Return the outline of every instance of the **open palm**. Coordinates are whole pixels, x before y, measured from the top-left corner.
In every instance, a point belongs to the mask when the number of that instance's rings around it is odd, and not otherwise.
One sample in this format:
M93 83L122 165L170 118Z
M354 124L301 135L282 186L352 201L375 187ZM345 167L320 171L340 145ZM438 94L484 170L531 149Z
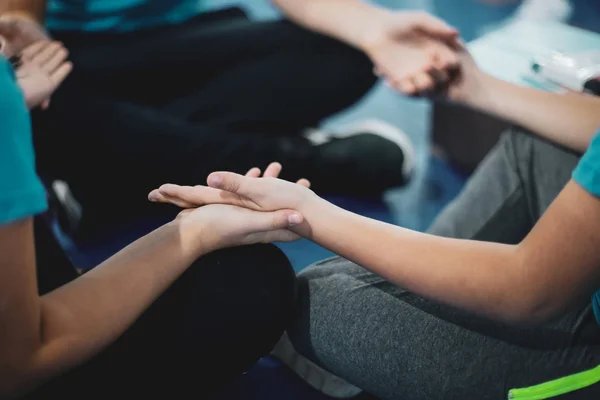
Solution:
M16 70L16 75L19 85L23 91L28 108L33 108L39 106L45 108L48 106L50 97L70 73L72 69L72 64L66 60L68 54L65 48L57 42L43 41L36 42L25 48L21 55L21 61Z
M271 163L262 176L259 168L253 168L244 176L228 172L220 172L211 174L208 179L209 186L183 186L171 184L165 184L149 193L149 200L155 202L170 203L185 209L199 207L210 204L225 204L237 206L257 211L272 211L284 209L297 209L305 197L315 193L309 190L310 184L306 179L302 179L295 183L277 179L283 167L278 163ZM252 190L252 196L247 196L242 186L249 186ZM222 182L218 182L218 178L223 178Z

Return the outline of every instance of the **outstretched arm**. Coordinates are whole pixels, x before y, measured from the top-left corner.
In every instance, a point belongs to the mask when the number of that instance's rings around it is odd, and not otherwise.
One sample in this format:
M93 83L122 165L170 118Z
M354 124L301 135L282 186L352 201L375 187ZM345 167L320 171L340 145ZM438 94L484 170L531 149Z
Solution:
M438 237L387 224L348 212L327 202L305 188L279 180L249 178L230 173L215 173L210 176L208 182L211 187L184 187L173 185L165 185L150 195L157 201L170 201L175 198L190 204L229 203L266 211L283 208L294 208L304 215L306 223L293 228L296 232L387 279L417 294L492 318L514 324L534 324L553 318L583 299L587 299L600 285L600 234L596 222L600 217L600 199L587 192L575 182L570 182L527 237L518 246Z
M412 231L353 214L320 200L308 204L303 212L308 223L303 233L317 243L389 280L417 294L508 323L529 325L546 321L560 314L583 299L589 299L592 293L600 287L600 233L595 222L600 216L600 200L582 189L578 184L571 181L523 242L517 245L510 245L445 238Z
M575 93L558 94L519 86L511 83L488 77L484 94L469 100L468 104L526 129L546 139L581 153L585 152L595 134L600 126L600 98L590 95Z
M450 99L491 114L524 128L545 139L582 153L587 149L591 140L600 126L600 98L586 94L574 93L558 94L524 87L495 78L480 70L465 48L458 50L460 68L455 80L449 86L448 95Z
M388 17L388 11L360 0L272 0L276 5L293 21L314 31L337 38L355 47L365 50L371 46L378 38L378 33L381 27L381 20Z
M377 73L397 83L402 90L408 93L412 91L423 91L433 88L435 83L427 72L437 71L436 76L444 81L447 70L455 66L456 57L447 44L455 40L458 32L442 21L423 12L394 11L372 5L360 0L273 0L290 19L307 28L342 41L363 51L372 60Z
M31 218L0 226L0 296L3 305L0 309L0 323L5 329L0 330L0 398L10 398L18 395L47 379L55 376L90 358L123 333L154 300L163 291L204 251L192 248L183 239L178 223L168 224L136 242L89 273L62 287L42 297L37 294L34 244Z

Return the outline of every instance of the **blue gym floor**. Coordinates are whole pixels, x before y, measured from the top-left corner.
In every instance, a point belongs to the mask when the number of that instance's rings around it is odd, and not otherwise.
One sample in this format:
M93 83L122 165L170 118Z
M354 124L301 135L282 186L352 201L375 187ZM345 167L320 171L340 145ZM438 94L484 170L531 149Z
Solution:
M367 201L341 197L329 199L342 207L361 214L417 230L425 230L443 206L456 196L466 179L440 159L432 156L429 142L430 120L430 105L422 100L407 99L395 94L383 86L377 86L362 102L352 109L327 121L326 125L332 126L367 118L380 118L401 127L413 140L417 153L417 174L408 186L391 192L379 201ZM247 400L254 399L269 400L282 399L293 400L324 399L324 397L305 385L289 371L274 360L266 358L245 375L223 395L222 400ZM395 8L419 8L434 12L461 30L466 40L471 40L495 24L502 23L514 10L514 6L489 6L475 0L386 0L379 3ZM84 268L92 267L142 234L156 226L161 221L144 221L134 228L122 231L105 239L76 248L66 242L75 263ZM298 242L281 245L298 272L311 263L332 255L328 251L303 239ZM252 15L257 18L271 18L278 15L267 0L248 0L242 1L220 0L209 0L209 4L218 7L235 3L247 5Z

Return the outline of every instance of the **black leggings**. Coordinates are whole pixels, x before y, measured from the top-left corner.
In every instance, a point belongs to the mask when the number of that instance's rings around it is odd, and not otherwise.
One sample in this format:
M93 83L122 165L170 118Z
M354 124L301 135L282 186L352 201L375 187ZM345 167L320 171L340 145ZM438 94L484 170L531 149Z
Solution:
M75 67L71 76L55 94L50 109L35 116L34 123L38 166L45 177L66 180L84 207L84 220L91 213L104 213L93 218L96 222L125 217L148 206L146 196L150 190L166 182L195 185L204 182L209 173L219 169L243 172L255 166L265 167L271 160L284 163L283 178L291 180L307 176L317 188L324 176L317 165L318 150L301 134L305 128L318 125L323 119L350 106L363 96L375 83L371 62L363 53L337 41L305 30L286 20L250 22L239 9L203 14L184 24L129 33L53 33L68 46ZM107 188L120 194L117 201L106 195Z
M36 399L57 399L162 398L209 398L250 368L259 358L268 354L283 332L295 306L296 286L295 275L285 255L273 245L255 245L214 252L197 260L138 320L121 338L92 360L39 388L27 398ZM45 292L77 276L57 245L44 224L36 223L36 234L38 265L41 287Z

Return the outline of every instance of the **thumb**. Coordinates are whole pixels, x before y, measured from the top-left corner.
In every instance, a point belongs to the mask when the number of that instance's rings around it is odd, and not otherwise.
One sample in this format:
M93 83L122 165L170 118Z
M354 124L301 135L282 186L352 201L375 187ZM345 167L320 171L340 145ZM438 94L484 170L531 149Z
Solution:
M417 29L434 37L444 40L450 40L456 38L458 35L458 31L447 24L443 21L427 13L417 13L411 20L411 25L413 29Z
M285 229L296 226L305 221L302 215L296 211L292 210L280 210L272 212L252 212L252 221L248 226L253 231L261 232Z
M256 184L259 180L243 176L239 174L228 172L216 172L209 175L207 182L208 186L251 198L257 191Z

